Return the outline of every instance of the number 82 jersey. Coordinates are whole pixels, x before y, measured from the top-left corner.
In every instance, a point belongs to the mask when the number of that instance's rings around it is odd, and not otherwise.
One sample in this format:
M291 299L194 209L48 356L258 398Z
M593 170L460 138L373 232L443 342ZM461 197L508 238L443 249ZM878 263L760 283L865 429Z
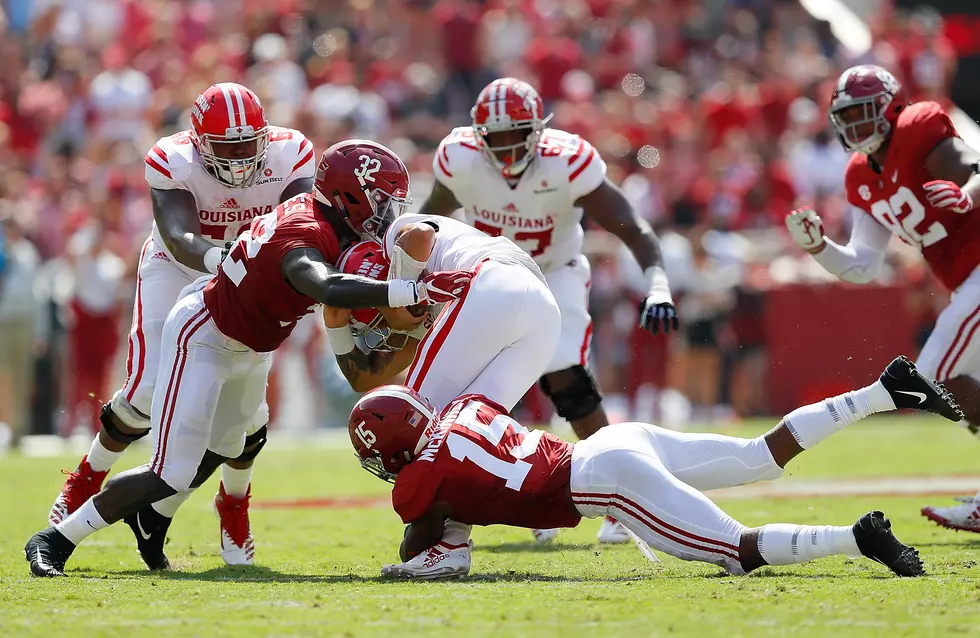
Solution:
M545 129L535 150L536 156L513 188L496 168L492 167L477 144L472 127L457 127L442 141L433 159L434 178L452 192L464 211L466 222L491 236L505 236L531 255L545 274L572 261L581 253L583 234L581 224L582 210L574 205L577 200L598 188L605 179L606 165L594 147L579 136L555 129Z
M933 272L948 290L952 291L959 287L980 263L980 216L976 210L963 214L929 205L922 185L934 179L925 165L926 158L937 145L945 139L958 136L949 118L938 103L926 101L910 105L901 112L892 133L884 164L879 174L870 164L868 156L857 152L852 155L846 170L845 185L849 203L868 214L903 241L919 249Z
M507 525L532 528L575 527L581 517L572 504L569 493L571 468L572 444L539 430L529 431L507 415L503 408L480 395L463 395L447 406L427 444L410 464L398 474L392 494L393 507L405 523L411 523L425 514L434 501L443 501L450 505L453 520L472 525Z

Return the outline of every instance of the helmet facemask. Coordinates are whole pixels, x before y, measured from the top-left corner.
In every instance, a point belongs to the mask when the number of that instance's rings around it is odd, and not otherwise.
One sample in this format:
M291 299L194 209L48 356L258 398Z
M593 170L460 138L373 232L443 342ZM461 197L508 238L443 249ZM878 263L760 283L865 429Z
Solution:
M269 138L267 126L255 131L249 126L229 128L224 138L206 134L197 137L196 145L203 164L211 177L223 185L235 188L246 188L255 182L265 164ZM255 150L240 157L234 157L235 146L253 144Z
M394 352L402 350L407 344L409 336L407 332L396 331L384 324L384 318L379 311L368 324L358 323L353 327L354 336L362 338L369 349L386 352Z
M535 150L540 140L542 133L551 117L550 115L543 120L537 119L512 122L480 125L474 124L473 128L480 147L491 164L502 173L504 177L517 177L525 171L535 157ZM511 131L527 132L511 143L491 145L490 136Z
M879 149L891 130L891 125L884 115L892 101L892 96L882 92L870 96L858 98L840 99L828 115L831 125L845 149L870 155Z
M394 219L405 213L408 205L412 203L410 193L404 189L396 188L393 192L389 193L380 188L369 189L365 187L364 191L372 211L372 215L362 223L360 229L353 229L365 240L372 240L381 244L385 232Z

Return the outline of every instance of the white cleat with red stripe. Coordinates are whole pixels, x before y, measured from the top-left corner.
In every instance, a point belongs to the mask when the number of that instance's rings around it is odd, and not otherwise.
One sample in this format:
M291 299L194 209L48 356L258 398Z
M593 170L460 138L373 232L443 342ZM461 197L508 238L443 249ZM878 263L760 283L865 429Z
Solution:
M550 529L532 529L531 531L535 541L540 544L545 544L550 543L556 539L560 530L556 528Z
M631 538L625 527L614 518L607 515L603 520L597 535L598 542L606 544L621 544L629 542Z
M70 472L62 470L68 476L61 491L54 502L50 511L48 521L51 526L55 526L74 512L89 499L99 492L109 471L95 472L89 464L86 455L82 459L75 471Z
M221 548L221 556L227 565L253 565L255 551L248 513L248 504L250 496L250 485L248 492L243 498L236 498L226 494L223 485L219 483L219 492L215 495L213 505L214 511L220 522Z
M980 533L980 493L973 497L956 497L959 505L944 507L935 507L929 506L922 508L921 515L945 528L961 531Z
M401 564L387 565L383 566L381 573L382 578L399 579L431 580L452 578L464 576L469 573L471 562L471 542L460 545L450 545L444 542L440 541L414 558Z

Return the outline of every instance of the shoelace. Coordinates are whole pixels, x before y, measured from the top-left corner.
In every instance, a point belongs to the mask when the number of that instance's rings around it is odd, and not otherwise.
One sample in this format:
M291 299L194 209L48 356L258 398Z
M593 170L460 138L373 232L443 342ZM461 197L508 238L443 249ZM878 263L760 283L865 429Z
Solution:
M224 495L218 507L223 527L225 531L235 544L244 548L249 536L249 527L245 513L249 497L248 495L241 499L237 499Z

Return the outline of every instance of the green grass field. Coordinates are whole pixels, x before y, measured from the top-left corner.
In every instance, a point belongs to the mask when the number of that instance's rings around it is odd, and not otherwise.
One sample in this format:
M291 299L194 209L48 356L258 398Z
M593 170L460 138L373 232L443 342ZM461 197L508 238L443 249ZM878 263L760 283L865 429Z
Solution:
M458 582L392 583L378 579L381 564L394 561L402 527L393 512L383 507L270 508L259 504L296 499L384 496L388 486L360 469L348 449L274 444L259 459L253 485L252 524L257 546L256 567L225 568L218 555L217 524L209 508L216 477L184 506L171 528L167 550L175 571L153 575L145 571L128 528L120 524L90 538L71 558L67 579L30 579L22 548L30 534L44 526L47 510L63 479L58 469L74 464L76 457L33 458L11 455L0 458L0 636L432 636L631 636L753 636L974 636L980 616L980 535L944 531L918 516L922 504L950 501L946 495L718 499L721 505L746 525L774 522L849 524L870 508L884 509L901 538L918 546L930 576L902 581L871 561L834 558L794 567L766 568L748 577L731 577L712 566L682 562L662 555L663 563L647 563L632 545L611 547L594 544L598 521L584 521L578 529L564 532L556 545L537 547L525 529L476 528L472 575ZM861 423L799 458L781 481L794 485L817 479L974 475L980 488L980 442L940 419L896 418ZM148 449L133 449L116 469L145 462ZM758 423L731 432L744 435L758 433L770 425Z

